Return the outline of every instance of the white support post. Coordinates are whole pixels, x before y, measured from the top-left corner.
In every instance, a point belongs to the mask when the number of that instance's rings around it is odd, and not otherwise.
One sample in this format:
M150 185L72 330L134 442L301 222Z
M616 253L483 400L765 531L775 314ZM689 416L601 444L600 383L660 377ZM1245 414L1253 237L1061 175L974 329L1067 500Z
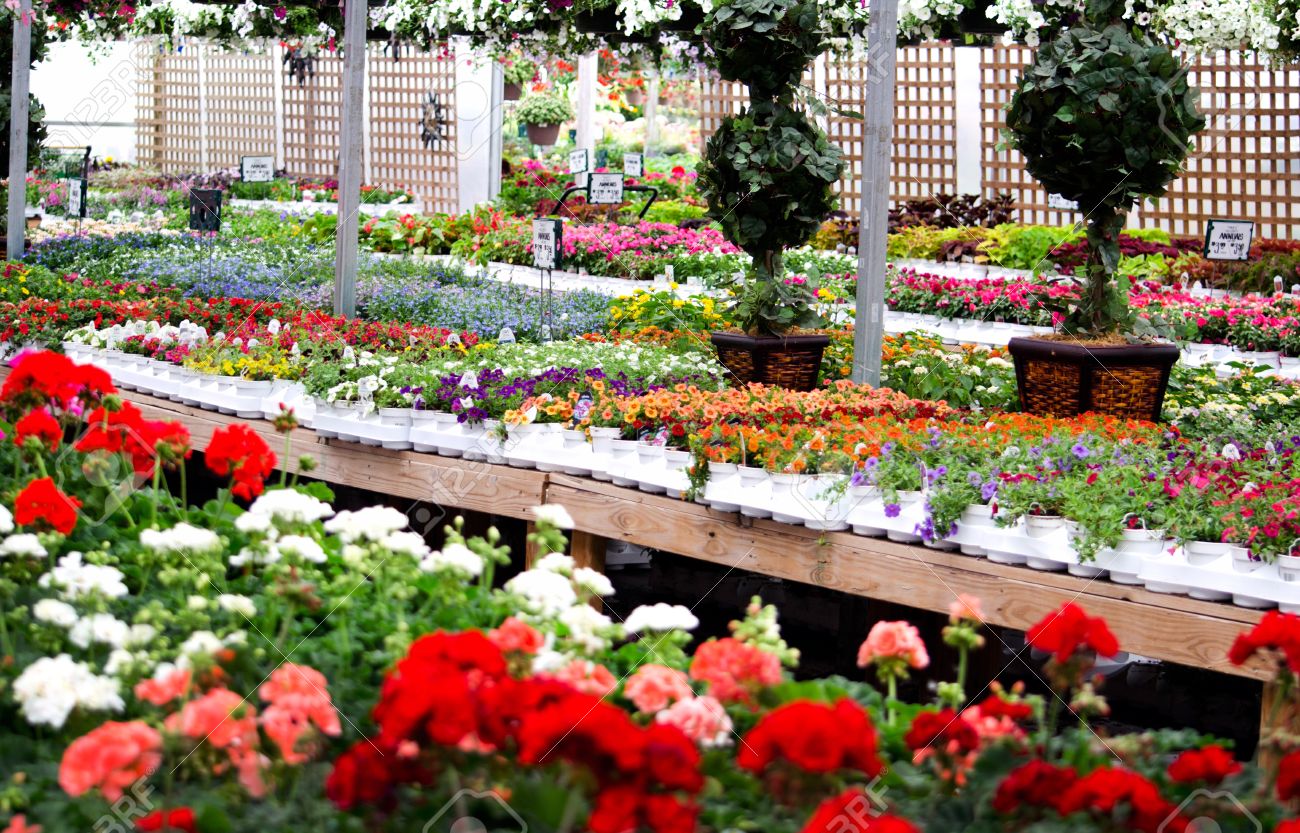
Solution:
M364 135L367 121L364 110L364 83L366 59L366 38L368 5L366 0L348 0L345 10L344 53L340 149L339 194L333 309L335 314L354 317L356 313L356 289L360 194Z
M643 111L646 124L644 153L647 158L653 155L658 141L658 104L660 89L660 75L655 71L650 77L646 87L646 101Z
M32 34L30 20L32 9L31 0L21 0L18 18L13 21L12 75L10 104L11 114L9 141L9 177L7 243L9 260L19 260L24 256L26 221L26 184L28 140L31 40Z
M594 148L595 141L594 130L595 98L598 68L597 55L594 51L578 57L578 94L576 120L576 144L578 148Z
M957 194L983 194L982 168L983 132L982 122L981 69L982 47L954 49L955 113L956 148L955 169Z
M868 34L868 66L863 131L863 169L852 381L878 386L880 382L885 302L885 278L895 77L896 73L896 34L897 0L876 0L872 4Z
M489 131L487 182L487 200L493 200L500 194L502 174L504 120L504 69L500 61L492 61L488 114L486 121Z

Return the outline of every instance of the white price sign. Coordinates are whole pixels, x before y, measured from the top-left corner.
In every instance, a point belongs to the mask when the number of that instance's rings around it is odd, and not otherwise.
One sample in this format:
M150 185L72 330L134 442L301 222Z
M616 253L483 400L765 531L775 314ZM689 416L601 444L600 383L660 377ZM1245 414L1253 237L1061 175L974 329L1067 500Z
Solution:
M78 178L65 179L68 191L67 216L72 217L83 218L87 216L86 191L86 180Z
M533 220L533 263L535 268L542 269L553 269L560 268L562 260L562 221L554 218L542 218Z
M625 153L623 157L623 172L626 176L633 177L641 177L643 174L643 155L640 153Z
M1253 236L1254 223L1249 221L1208 219L1204 250L1204 258L1211 260L1248 261Z
M1048 204L1049 208L1062 211L1077 211L1079 208L1077 201L1069 200L1058 194L1049 194L1048 199Z
M583 173L589 171L589 151L586 149L580 149L569 152L569 173L574 174Z
M242 182L269 182L274 179L275 165L275 158L271 156L242 156L240 167Z
M594 204L608 205L621 204L624 200L624 174L619 172L611 173L593 173L590 177L589 203Z

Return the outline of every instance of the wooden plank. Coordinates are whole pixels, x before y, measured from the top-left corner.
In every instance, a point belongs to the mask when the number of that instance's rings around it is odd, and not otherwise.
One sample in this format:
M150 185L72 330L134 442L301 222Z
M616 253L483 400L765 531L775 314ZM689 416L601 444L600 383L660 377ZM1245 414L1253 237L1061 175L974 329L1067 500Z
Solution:
M292 434L290 448L286 459L285 438L276 432L270 422L263 420L244 420L124 390L121 396L139 406L147 419L179 420L191 431L194 450L204 451L215 428L242 421L261 435L280 458L280 467L296 470L298 457L309 453L318 464L310 477L389 495L435 503L449 507L526 519L532 517L531 509L545 501L546 476L540 472L473 462L410 451L392 451L351 442L321 438L310 429L298 428Z
M1226 654L1234 638L1259 618L1258 612L1151 593L1143 589L1013 567L1005 567L966 557L842 533L821 534L801 528L765 521L742 523L739 515L718 513L703 506L561 475L552 475L546 498L565 507L585 532L653 547L737 569L826 587L852 594L943 613L960 592L981 596L988 623L1024 630L1063 603L1075 600L1092 614L1105 617L1126 651L1218 672L1264 679L1272 677L1272 670L1259 662L1240 669L1227 663Z

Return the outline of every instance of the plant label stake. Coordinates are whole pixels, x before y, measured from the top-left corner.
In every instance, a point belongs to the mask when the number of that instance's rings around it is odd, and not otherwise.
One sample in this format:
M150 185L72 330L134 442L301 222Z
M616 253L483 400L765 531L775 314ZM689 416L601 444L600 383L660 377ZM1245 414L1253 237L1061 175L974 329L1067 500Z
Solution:
M543 342L550 341L550 329L548 320L551 313L551 303L553 295L553 270L562 267L563 257L562 239L563 235L563 221L557 218L539 218L533 220L533 266L539 270L539 337Z
M644 171L643 158L643 154L639 153L625 153L623 157L623 172L625 176L638 178L643 176Z
M624 201L624 175L620 171L610 173L595 173L591 174L589 195L588 202L595 205L618 205Z
M273 156L253 156L247 155L240 158L240 177L243 182L271 182L274 178L275 160Z
M1052 209L1062 211L1079 211L1078 201L1073 200L1069 200L1058 194L1048 194L1048 206Z
M1254 223L1249 221L1210 219L1207 223L1207 228L1204 247L1204 257L1209 260L1220 260L1243 261L1248 260L1253 237Z
M76 217L77 221L77 234L81 234L82 221L87 215L87 180L83 178L70 178L65 180L68 191L67 216Z
M584 148L569 152L569 173L576 175L582 173L586 173L589 169L589 150Z

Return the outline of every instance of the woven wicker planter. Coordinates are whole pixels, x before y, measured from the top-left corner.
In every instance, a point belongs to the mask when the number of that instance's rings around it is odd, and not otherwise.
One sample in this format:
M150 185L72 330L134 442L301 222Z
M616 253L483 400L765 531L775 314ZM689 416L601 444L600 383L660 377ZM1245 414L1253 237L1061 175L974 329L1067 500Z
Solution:
M830 339L828 335L813 334L778 337L757 337L739 333L712 332L710 338L715 347L720 362L742 383L756 382L802 391L813 390L817 385L823 352Z
M1175 345L1086 346L1058 341L1030 338L1013 338L1007 346L1014 359L1022 411L1039 416L1068 417L1091 411L1120 417L1155 421L1159 419L1171 369L1181 354Z

